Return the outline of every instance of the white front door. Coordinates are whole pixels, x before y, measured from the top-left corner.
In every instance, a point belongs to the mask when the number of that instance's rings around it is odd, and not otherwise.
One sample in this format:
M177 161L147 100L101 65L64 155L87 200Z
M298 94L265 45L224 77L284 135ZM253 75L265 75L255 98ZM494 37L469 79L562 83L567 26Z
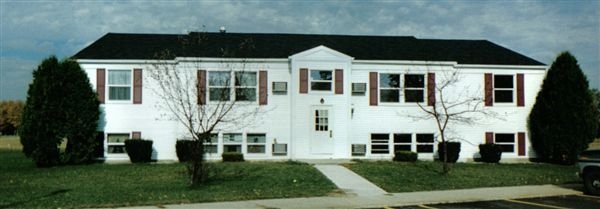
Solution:
M316 106L312 108L311 115L311 124L310 128L312 133L311 135L310 146L311 154L333 154L334 142L332 126L333 122L333 115L332 108L327 106Z

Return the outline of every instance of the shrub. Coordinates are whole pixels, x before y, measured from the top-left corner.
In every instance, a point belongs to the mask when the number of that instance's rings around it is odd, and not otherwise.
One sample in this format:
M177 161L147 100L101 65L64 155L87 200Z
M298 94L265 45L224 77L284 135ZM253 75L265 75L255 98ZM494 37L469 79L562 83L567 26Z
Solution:
M406 151L398 151L396 152L395 153L395 157L394 155L393 161L408 162L416 162L418 157L418 156L416 152Z
M461 143L459 142L443 142L445 143L440 142L439 144L438 142L438 159L443 162L444 162L444 148L447 144L447 162L453 163L457 162L461 148Z
M152 147L153 141L149 140L135 139L129 139L124 141L126 150L129 157L132 163L142 163L149 162L153 159L151 159L152 153Z
M222 154L223 163L224 162L240 162L244 161L244 158L242 153L232 152L226 152Z
M497 163L499 162L501 158L502 150L500 146L492 143L489 143L485 144L480 144L479 147L479 151L481 156L481 160L482 162L491 163Z
M202 159L198 155L202 153L198 152L192 152L195 150L200 150L200 143L199 141L191 140L177 140L176 145L176 153L179 160L179 162L188 162L193 160L191 159Z

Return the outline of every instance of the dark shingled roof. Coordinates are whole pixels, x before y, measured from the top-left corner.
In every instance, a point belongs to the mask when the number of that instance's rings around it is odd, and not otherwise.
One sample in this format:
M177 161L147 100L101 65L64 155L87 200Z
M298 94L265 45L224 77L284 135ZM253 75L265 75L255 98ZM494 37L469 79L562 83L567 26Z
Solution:
M75 59L155 59L158 52L168 50L176 57L227 57L250 58L287 58L292 55L321 45L325 46L360 60L407 60L430 61L455 61L461 64L520 65L545 65L540 62L486 40L454 40L418 39L414 37L398 36L365 36L341 35L277 34L231 33L195 33L174 35L170 34L131 34L109 33L74 55Z

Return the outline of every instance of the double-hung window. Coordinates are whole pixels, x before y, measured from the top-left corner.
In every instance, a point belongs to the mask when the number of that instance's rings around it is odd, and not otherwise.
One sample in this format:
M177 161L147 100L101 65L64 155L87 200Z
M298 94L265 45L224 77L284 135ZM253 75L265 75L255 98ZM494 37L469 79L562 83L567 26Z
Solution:
M425 89L424 88L425 86L424 75L420 74L405 74L404 77L404 96L405 102L423 102L424 100L424 93Z
M379 76L380 97L380 101L386 103L384 102L391 103L397 103L401 100L399 100L400 96L400 74L394 74L381 73Z
M257 89L257 81L256 72L235 72L235 100L238 101L256 101Z
M231 75L229 71L209 71L209 100L212 101L230 101L230 91L231 79Z
M511 103L513 102L514 88L514 80L513 75L494 75L494 102L497 103Z
M329 70L311 70L310 73L310 77L311 81L310 83L311 87L311 91L332 91L332 89L333 71Z
M251 133L247 134L247 152L249 153L256 154L258 153L262 154L266 153L266 135L264 134L249 134Z
M108 99L114 101L127 101L131 100L132 84L132 79L131 70L108 70Z
M434 134L416 134L416 140L417 144L416 145L417 153L433 153L434 149Z
M495 136L495 143L501 147L502 152L509 153L513 153L515 149L515 134L511 133L496 133Z

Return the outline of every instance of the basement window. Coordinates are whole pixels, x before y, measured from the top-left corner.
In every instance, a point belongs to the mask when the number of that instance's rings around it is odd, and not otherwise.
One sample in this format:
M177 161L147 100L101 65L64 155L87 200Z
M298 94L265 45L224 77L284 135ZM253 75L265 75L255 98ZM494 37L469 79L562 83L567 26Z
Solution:
M434 134L416 134L416 139L417 143L416 145L417 149L417 153L433 153L434 149Z
M230 133L232 134L223 134L223 152L233 152L242 153L242 142L243 142L242 138L242 134L236 134Z
M247 153L256 154L262 154L266 153L266 147L265 142L266 144L266 134L249 134L251 133L247 134Z
M389 134L371 134L371 154L389 154Z

